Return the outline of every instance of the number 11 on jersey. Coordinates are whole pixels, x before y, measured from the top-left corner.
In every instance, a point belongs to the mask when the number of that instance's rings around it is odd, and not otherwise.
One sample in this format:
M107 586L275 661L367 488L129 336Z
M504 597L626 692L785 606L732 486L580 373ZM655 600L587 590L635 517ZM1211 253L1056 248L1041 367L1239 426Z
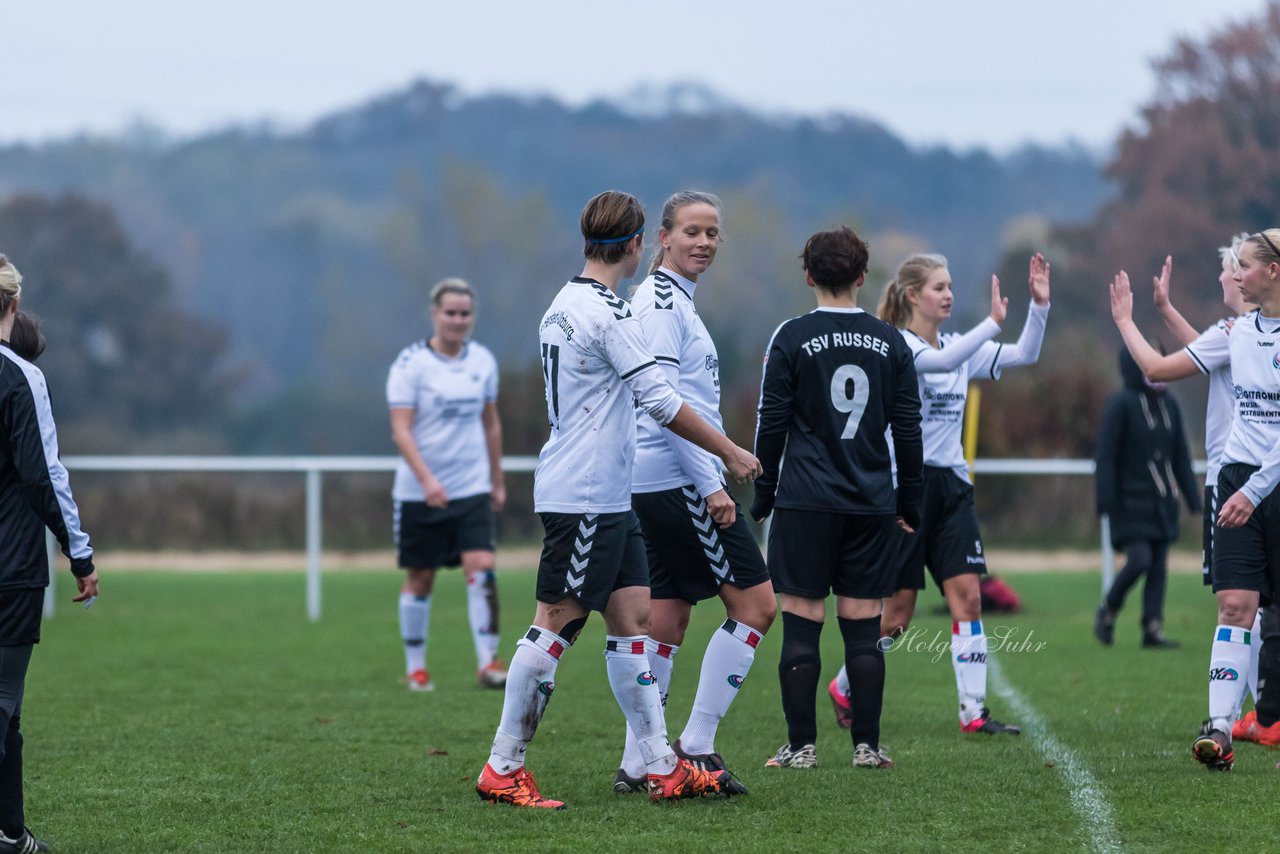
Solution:
M546 389L549 422L552 427L558 429L559 410L558 393L559 345L543 343L541 347L543 372Z

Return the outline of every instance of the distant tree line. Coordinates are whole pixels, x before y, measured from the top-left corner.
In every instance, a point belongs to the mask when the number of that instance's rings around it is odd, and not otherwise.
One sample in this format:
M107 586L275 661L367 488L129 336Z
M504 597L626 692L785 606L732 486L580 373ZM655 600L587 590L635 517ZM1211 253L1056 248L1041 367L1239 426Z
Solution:
M1014 336L1024 316L1027 255L1041 250L1053 264L1053 313L1040 365L1010 374L983 397L980 454L991 456L1088 456L1103 399L1118 382L1105 285L1121 266L1140 284L1174 255L1174 299L1198 327L1220 316L1216 249L1235 232L1273 226L1280 189L1280 4L1272 2L1256 17L1178 44L1156 64L1158 89L1103 165L1081 152L1031 149L1006 157L909 147L878 126L855 119L772 121L739 109L641 118L604 102L574 110L547 99L460 98L448 87L424 83L319 122L299 135L233 131L179 144L81 139L0 151L0 245L28 275L29 308L42 318L51 343L42 363L51 380L66 452L172 451L391 454L382 388L387 366L401 346L428 334L424 294L445 274L469 277L480 293L477 336L499 353L504 369L501 401L510 453L534 453L546 435L532 319L579 264L575 218L582 200L608 185L633 190L647 200L653 221L667 192L690 185L718 191L726 202L726 242L700 296L700 309L720 348L728 428L741 440L751 433L761 348L777 322L810 306L796 256L807 232L842 221L869 235L874 267L863 305L869 307L898 260L914 249L941 251L953 258L959 326L982 316L986 274L999 272L1012 308L1005 335ZM1018 484L991 478L978 493L995 538L1016 537L1044 509ZM1062 483L1043 486L1046 501L1081 518L1070 536L1089 535L1088 493ZM1203 390L1193 382L1178 389L1190 412L1201 411ZM1153 312L1140 305L1139 321L1154 334L1163 332Z

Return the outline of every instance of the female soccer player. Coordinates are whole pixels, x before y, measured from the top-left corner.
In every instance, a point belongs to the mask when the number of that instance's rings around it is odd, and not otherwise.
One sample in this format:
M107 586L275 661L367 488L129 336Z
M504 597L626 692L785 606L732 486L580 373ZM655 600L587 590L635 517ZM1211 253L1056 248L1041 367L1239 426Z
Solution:
M754 478L760 471L759 461L702 419L671 387L645 342L641 326L617 291L621 281L634 276L641 259L644 225L644 207L630 194L610 190L591 199L580 218L586 263L582 271L562 288L541 320L539 334L551 437L543 447L535 474L534 501L546 533L538 572L534 620L512 659L501 718L490 756L475 785L482 800L528 807L563 809L563 802L543 797L525 765L525 749L534 735L554 687L554 676L560 656L576 639L592 610L602 612L607 632L605 655L610 685L644 756L650 797L656 801L722 792L727 771L707 772L676 756L668 744L660 695L646 655L650 601L644 544L631 505L631 476L636 440L636 406L683 438L719 457L735 480Z
M22 275L4 255L0 257L0 497L0 739L0 850L19 852L48 851L46 844L34 837L25 825L23 801L23 739L20 728L25 679L35 643L39 641L43 601L49 581L44 529L52 531L70 561L78 592L72 601L89 603L99 592L88 536L81 530L77 507L71 494L67 472L61 463L49 396L43 373L9 346L22 290Z
M1245 302L1259 307L1234 323L1224 348L1191 350L1203 371L1212 371L1229 365L1234 395L1234 417L1222 455L1216 492L1220 505L1213 532L1212 577L1218 604L1218 623L1213 636L1209 677L1209 716L1192 745L1193 756L1211 770L1230 770L1233 766L1232 720L1241 705L1254 642L1252 629L1261 596L1272 600L1280 586L1280 511L1270 496L1280 478L1280 421L1274 416L1274 401L1280 401L1280 372L1275 369L1277 338L1280 333L1280 229L1270 229L1250 236L1239 249L1233 280ZM1113 284L1122 302L1129 283L1122 273Z
M1168 294L1172 261L1167 257L1160 276L1154 279L1153 298L1169 330L1185 345L1185 349L1166 356L1151 347L1132 320L1132 293L1127 275L1122 271L1115 279L1110 290L1113 317L1131 354L1149 378L1164 382L1179 379L1201 372L1208 374L1209 384L1205 431L1207 465L1203 507L1204 517L1202 548L1204 584L1212 585L1213 524L1217 511L1217 480L1222 464L1221 458L1233 421L1235 395L1229 360L1229 327L1240 321L1248 308L1235 281L1238 253L1250 235L1244 233L1234 236L1230 245L1219 248L1222 269L1219 278L1224 303L1234 317L1217 322L1198 335L1172 304ZM1255 701L1255 708L1234 722L1231 730L1233 740L1251 741L1268 746L1280 746L1280 691L1262 697L1257 686L1265 677L1280 685L1280 607L1274 603L1259 612L1251 629L1251 664L1247 682ZM1101 640L1111 628L1102 609L1094 626ZM1219 359L1226 353L1229 361L1209 371L1203 362Z
M410 691L431 691L435 686L426 667L426 646L433 589L437 568L461 565L467 580L468 610L477 661L477 681L482 688L502 688L507 672L495 656L499 644L493 513L501 511L506 498L502 467L502 434L497 404L498 370L491 352L470 339L475 319L475 296L468 282L451 277L436 284L431 293L432 337L404 348L390 368L386 388L393 439L400 454L392 493L399 566L407 571L397 610Z
M981 619L980 577L987 570L961 438L968 383L972 379L998 379L1004 368L1036 363L1042 342L1049 308L1050 266L1039 253L1030 258L1029 275L1031 303L1021 336L1012 347L992 342L1007 314L1007 299L1001 298L998 279L992 276L990 316L964 335L940 333L940 326L951 316L953 297L946 259L939 255L915 255L905 260L881 297L879 316L901 330L915 357L922 407L925 471L919 524L915 534L905 538L897 589L886 605L881 629L885 637L896 638L909 628L926 567L943 594L952 618L951 658L958 692L960 725L965 733L1019 734L1021 728L992 719L986 706L987 642ZM847 713L847 680L843 672L828 686L840 721Z
M815 704L820 675L819 645L828 594L834 592L846 666L854 684L851 724L854 767L889 768L894 764L878 742L886 664L879 641L882 601L894 589L898 529L910 530L916 525L922 472L920 405L910 351L898 331L855 305L869 259L867 245L848 227L811 235L802 256L808 286L814 289L818 309L780 325L766 350L756 439L764 474L758 482L750 514L759 521L773 513L767 564L782 601L783 643L778 667L788 740L765 765L772 767L811 768L817 764ZM891 427L898 474L896 491L886 433Z
M646 543L653 603L647 654L665 704L676 653L682 645L694 603L717 596L724 602L727 618L707 645L690 720L673 746L676 754L707 770L724 770L724 762L714 747L716 731L752 665L757 645L772 624L777 608L768 572L753 534L724 485L718 459L661 427L650 415L639 413L631 498ZM708 423L721 430L719 363L717 351L694 305L700 277L713 263L722 237L721 204L715 195L687 190L670 196L663 208L658 248L648 277L637 289L630 304L644 331L646 343L677 393ZM646 784L645 763L630 729L614 786L619 793L642 791ZM728 783L738 794L747 791L735 778Z

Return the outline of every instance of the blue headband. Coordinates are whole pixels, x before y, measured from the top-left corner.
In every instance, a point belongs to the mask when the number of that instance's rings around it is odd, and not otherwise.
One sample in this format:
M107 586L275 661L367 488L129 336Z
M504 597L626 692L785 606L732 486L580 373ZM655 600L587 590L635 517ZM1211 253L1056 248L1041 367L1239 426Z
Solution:
M589 243L596 244L614 244L626 242L643 233L644 227L643 224L640 228L628 235L621 237L604 239L588 237L586 238Z

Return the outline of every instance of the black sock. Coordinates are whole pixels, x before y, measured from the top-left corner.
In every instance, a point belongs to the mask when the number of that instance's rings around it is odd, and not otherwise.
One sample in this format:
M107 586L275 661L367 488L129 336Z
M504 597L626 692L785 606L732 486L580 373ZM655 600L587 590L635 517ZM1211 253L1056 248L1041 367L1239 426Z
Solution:
M1264 641L1260 650L1258 671L1259 681L1256 709L1258 723L1262 726L1270 726L1280 720L1280 637L1273 637Z
M0 762L0 831L13 840L21 836L25 822L23 799L22 770L22 750L23 740L19 728L20 716L14 715L9 720L4 735L4 752Z
M819 645L823 622L810 620L784 611L782 648L778 667L784 714L787 722L789 744L794 749L816 742L816 697L821 667Z
M878 644L880 637L880 617L861 619L838 619L844 642L846 671L849 678L852 719L851 736L854 744L866 743L873 748L878 748L885 679L885 654Z

